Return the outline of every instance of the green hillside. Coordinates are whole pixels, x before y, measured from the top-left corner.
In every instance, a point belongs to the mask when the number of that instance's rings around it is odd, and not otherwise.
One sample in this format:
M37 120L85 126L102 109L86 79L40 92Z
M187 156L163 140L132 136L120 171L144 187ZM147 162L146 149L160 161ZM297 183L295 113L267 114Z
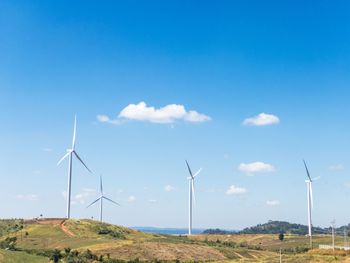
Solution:
M317 252L317 250L308 251L308 239L301 235L287 235L282 243L277 235L253 234L248 235L240 234L218 235L195 235L191 237L149 234L119 226L87 220L44 219L35 221L12 220L0 220L0 262L51 262L89 262L121 263L126 262L196 262L210 261L215 262L278 262L279 257L278 253L280 246L283 250L283 255L285 262L330 262L334 260L338 262L345 262L348 258L346 254L338 252L336 259L332 253L325 251ZM324 235L315 237L315 244L329 244L330 237ZM337 243L341 243L342 239L338 236Z

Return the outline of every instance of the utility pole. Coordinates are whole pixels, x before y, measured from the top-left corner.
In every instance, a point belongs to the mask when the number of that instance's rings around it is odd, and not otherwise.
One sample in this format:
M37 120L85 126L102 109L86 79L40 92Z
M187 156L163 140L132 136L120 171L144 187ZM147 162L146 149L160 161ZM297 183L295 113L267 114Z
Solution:
M282 263L282 251L280 247L280 263Z
M347 230L345 226L344 229L344 249L346 249L348 245L347 244Z
M331 224L332 228L332 243L333 253L335 250L335 220L334 220L331 222L332 226Z

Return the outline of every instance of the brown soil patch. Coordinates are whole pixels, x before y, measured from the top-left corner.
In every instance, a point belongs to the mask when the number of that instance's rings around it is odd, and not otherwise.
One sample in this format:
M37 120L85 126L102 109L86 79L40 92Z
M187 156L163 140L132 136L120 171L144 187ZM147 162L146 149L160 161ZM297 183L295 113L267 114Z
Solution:
M214 249L209 247L191 244L177 244L169 243L147 242L141 242L130 245L126 245L118 247L95 251L98 253L104 254L109 253L112 257L127 260L134 259L138 258L143 261L157 260L166 260L197 261L203 261L224 260L227 258L218 251Z
M61 230L66 234L71 237L75 237L75 234L73 233L65 227L64 222L65 224L65 220L63 220L62 222L61 220L60 226Z
M45 225L51 225L58 226L60 225L62 221L65 221L62 219L45 219L36 221L38 224Z

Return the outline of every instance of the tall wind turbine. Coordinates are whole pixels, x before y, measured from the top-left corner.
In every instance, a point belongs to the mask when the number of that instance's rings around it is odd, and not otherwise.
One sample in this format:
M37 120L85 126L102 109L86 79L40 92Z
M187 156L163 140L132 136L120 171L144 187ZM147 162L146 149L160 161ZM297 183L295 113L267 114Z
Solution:
M195 201L195 196L194 181L195 177L200 173L202 168L200 168L194 175L192 172L187 160L185 160L190 175L191 176L186 178L189 180L189 222L188 235L191 235L192 233L192 212L193 208L192 201L196 202Z
M100 176L100 197L94 201L89 205L88 204L87 208L91 206L97 202L100 201L100 220L102 223L103 204L103 199L105 199L117 205L121 205L120 204L110 199L105 196L104 197L103 191L102 176Z
M71 194L71 190L72 170L72 165L73 155L82 163L87 170L91 173L91 171L82 160L79 156L75 150L76 134L76 114L75 116L74 123L73 138L72 143L72 147L69 149L67 149L67 153L61 158L57 164L58 166L65 158L69 157L68 174L68 178L67 197L67 207L66 218L68 219L70 218L70 214Z
M304 165L306 170L307 175L307 179L305 180L307 187L307 192L308 210L308 234L310 238L310 246L312 249L312 216L313 202L313 198L312 185L313 181L318 179L319 177L312 179L309 173L308 167L307 166L305 160L303 160Z

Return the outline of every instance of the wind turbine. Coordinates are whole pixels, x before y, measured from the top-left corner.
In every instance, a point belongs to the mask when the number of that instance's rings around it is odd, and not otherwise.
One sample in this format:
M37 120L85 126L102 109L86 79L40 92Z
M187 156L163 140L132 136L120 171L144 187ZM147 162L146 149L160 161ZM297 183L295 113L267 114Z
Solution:
M191 176L186 178L189 180L189 222L188 235L191 235L192 233L192 210L193 206L192 205L192 201L196 202L195 201L195 197L194 182L195 177L200 173L202 168L200 168L194 175L192 172L187 160L185 160L190 175Z
M308 234L310 238L310 246L312 249L312 217L313 201L312 182L315 180L319 179L319 177L312 179L309 173L308 167L307 166L305 160L303 160L304 165L306 170L307 175L307 179L305 180L307 187L307 192L308 210Z
M66 216L68 220L70 218L70 214L71 194L71 190L72 170L72 165L73 155L77 158L90 173L92 173L91 171L82 160L79 156L75 150L76 134L76 114L75 116L74 123L73 138L72 143L72 147L69 149L67 149L67 153L61 158L57 164L58 166L65 158L69 157L68 174L68 178L67 197L67 209Z
M104 197L103 191L102 176L100 176L100 197L94 201L89 205L88 204L87 208L91 206L97 202L100 201L100 221L102 222L103 205L103 199L105 199L115 204L120 206L120 204L110 199L105 196Z

